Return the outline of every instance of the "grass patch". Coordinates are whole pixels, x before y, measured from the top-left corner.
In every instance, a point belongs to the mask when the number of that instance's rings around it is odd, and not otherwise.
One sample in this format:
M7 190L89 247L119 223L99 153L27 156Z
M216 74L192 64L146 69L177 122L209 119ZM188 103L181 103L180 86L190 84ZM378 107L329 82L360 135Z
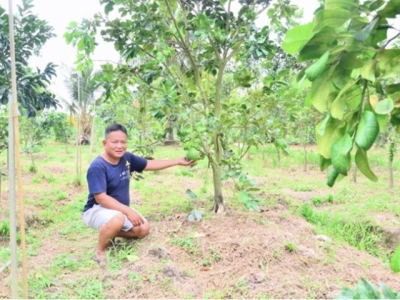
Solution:
M366 251L376 257L382 257L382 252L379 247L379 243L381 239L381 233L377 231L376 227L369 222L354 221L352 218L347 215L337 213L333 213L315 211L308 203L304 203L300 208L300 214L309 222L316 225L321 233L331 236L337 240L345 241L350 245L360 250Z

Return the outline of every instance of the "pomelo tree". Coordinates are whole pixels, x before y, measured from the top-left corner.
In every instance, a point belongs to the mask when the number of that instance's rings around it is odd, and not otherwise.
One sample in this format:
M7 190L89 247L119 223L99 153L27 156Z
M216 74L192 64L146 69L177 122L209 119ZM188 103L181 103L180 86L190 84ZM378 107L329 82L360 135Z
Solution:
M253 85L255 75L244 60L251 58L254 63L261 61L270 53L275 50L273 41L269 37L273 27L285 23L285 19L293 16L297 7L291 6L288 1L253 0L243 1L222 1L216 0L188 1L155 0L149 1L115 0L99 0L105 7L105 15L97 14L92 21L85 20L80 26L73 24L65 35L67 42L75 43L80 51L78 58L82 64L87 59L95 45L94 36L99 31L105 41L112 42L124 61L123 65L115 68L112 73L119 82L120 76L134 76L140 73L149 86L156 82L176 95L176 104L179 108L179 114L176 121L180 129L180 135L185 144L185 149L193 147L200 151L208 160L213 172L214 200L214 212L224 212L224 200L222 192L222 176L224 170L228 172L231 165L236 168L242 155L236 155L226 133L229 127L241 125L247 127L236 130L256 130L265 125L265 118L262 105L247 100L247 90L261 88ZM265 20L269 17L269 26L257 26L257 19ZM258 142L252 134L244 144ZM229 77L235 85L226 84ZM238 97L230 97L233 89Z
M378 1L338 0L326 0L320 8L315 11L313 21L307 24L296 26L287 32L283 45L284 50L291 54L298 54L298 62L312 62L309 66L303 68L298 76L298 80L310 80L312 84L305 101L307 105L315 107L324 117L316 126L316 133L321 171L329 168L327 184L333 186L337 178L348 175L353 160L361 172L372 181L378 181L377 177L370 168L367 153L373 145L380 131L384 130L389 123L399 130L400 120L400 50L392 44L400 35L399 29L395 28L389 23L400 14L400 0Z

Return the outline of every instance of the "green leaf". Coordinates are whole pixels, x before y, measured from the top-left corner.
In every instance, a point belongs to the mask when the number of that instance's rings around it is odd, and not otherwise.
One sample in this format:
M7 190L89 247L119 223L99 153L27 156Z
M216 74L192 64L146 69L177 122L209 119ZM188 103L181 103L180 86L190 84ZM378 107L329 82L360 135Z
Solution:
M324 156L320 155L319 154L320 160L320 170L323 171L327 169L328 167L332 165L331 159L326 159Z
M342 120L345 112L347 98L344 95L350 90L351 92L352 87L357 83L354 81L349 81L346 86L342 88L337 96L333 102L331 108L331 116L337 119Z
M197 197L195 193L189 189L186 190L186 195L190 198L194 200L195 199L197 199Z
M361 76L366 79L372 82L374 82L376 78L375 75L376 60L369 60L361 69Z
M389 115L376 115L377 120L379 125L380 131L380 133L384 132L384 131L386 128L389 122Z
M363 29L356 34L354 38L358 41L365 43L368 39L370 36L372 31L377 23L379 19L380 18L376 18L374 19L373 19L371 23L370 23Z
M393 272L398 273L400 272L400 245L399 245L394 254L392 258L391 257L390 265Z
M331 158L332 164L336 171L341 174L346 175L350 169L351 165L350 151L352 150L353 142L349 134L346 133L332 145L331 154Z
M370 149L379 133L379 125L376 118L375 114L371 111L365 110L362 114L360 122L358 125L357 130L355 141L357 145L366 151Z
M135 255L127 255L126 257L129 262L135 262L139 260L139 257Z
M298 61L303 62L311 60L318 59L337 42L337 35L336 31L332 28L328 27L323 29L319 32L314 35L299 52Z
M383 76L388 74L399 67L400 57L400 49L386 49L383 51L378 53L376 57L377 65L377 70L381 72Z
M374 109L377 114L385 115L390 113L394 108L394 104L392 99L389 97L385 99L378 102L378 103Z
M342 26L346 21L350 20L352 16L351 12L348 11L343 9L337 8L335 9L326 10L321 10L316 13L314 19L314 31L317 32L326 27L336 28Z
M288 30L283 41L282 46L283 50L287 52L289 54L294 54L300 51L307 42L312 38L313 34L314 34L312 30L313 26L312 22L306 24L297 26L292 28L293 29Z
M282 150L284 155L286 155L286 156L290 154L290 150L288 146L288 145L285 140L281 139L276 139L274 142L274 143L277 148Z
M333 166L329 171L327 177L327 184L329 187L333 187L334 184L339 175L339 173Z
M355 156L355 161L356 165L361 172L369 179L374 182L378 181L378 179L376 175L372 172L369 165L368 158L366 153L363 149L358 147L358 149Z
M77 45L77 49L80 51L83 51L85 48L85 40L86 39L82 38L78 41Z
M357 285L356 290L359 294L360 295L360 299L379 299L381 298L379 293L375 287L368 281L363 278L361 278L361 280L359 284Z
M358 59L359 53L355 52L345 52L340 60L339 66L342 68L350 70L357 69L361 68L364 64L363 62Z
M341 291L341 295L337 297L334 298L337 299L357 299L354 297L355 295L354 291L346 287L342 287Z
M326 70L323 74L316 79L313 83L310 90L307 95L306 99L306 103L311 103L317 110L321 112L325 112L330 104L329 99L329 95L333 87L332 82L330 76L330 70Z
M305 70L305 73L307 77L310 81L313 81L319 77L317 76L320 76L324 70L327 64L329 57L329 50L328 50L315 62L311 65Z
M317 141L318 153L322 155L327 159L331 159L331 149L333 144L339 139L343 136L345 128L345 122L330 117L328 121L325 126L325 130L324 130L322 135L319 133L322 122L317 125L316 130L316 137Z
M338 9L342 9L351 11L358 8L359 6L359 4L357 0L326 0L324 4L325 4L325 10L331 10Z
M400 15L400 0L390 0L387 4L382 10L378 11L378 15L383 18L395 18L399 13Z
M396 293L392 291L389 287L382 283L381 282L380 286L383 296L384 299L396 299Z

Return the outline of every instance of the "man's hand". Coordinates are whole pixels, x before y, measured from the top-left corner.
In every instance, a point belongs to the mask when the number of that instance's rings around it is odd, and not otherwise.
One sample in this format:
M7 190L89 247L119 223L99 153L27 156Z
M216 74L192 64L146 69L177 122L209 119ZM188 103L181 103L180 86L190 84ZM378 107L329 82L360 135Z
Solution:
M137 212L133 210L131 210L127 216L128 220L135 226L139 226L145 223L141 215Z
M195 161L191 160L187 161L185 157L181 157L176 159L177 160L177 164L179 165L186 166L190 166L196 163Z

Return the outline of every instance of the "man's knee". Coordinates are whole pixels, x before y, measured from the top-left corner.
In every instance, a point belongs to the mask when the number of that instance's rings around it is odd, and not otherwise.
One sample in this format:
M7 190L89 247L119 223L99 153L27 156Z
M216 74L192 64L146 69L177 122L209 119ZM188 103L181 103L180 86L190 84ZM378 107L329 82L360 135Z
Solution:
M125 220L125 215L122 213L118 213L111 218L106 225L108 225L108 226L116 229L119 230L122 228Z
M131 229L131 231L135 233L135 237L140 238L142 238L149 234L150 230L150 226L149 222L145 221L144 223L139 226L136 226Z

